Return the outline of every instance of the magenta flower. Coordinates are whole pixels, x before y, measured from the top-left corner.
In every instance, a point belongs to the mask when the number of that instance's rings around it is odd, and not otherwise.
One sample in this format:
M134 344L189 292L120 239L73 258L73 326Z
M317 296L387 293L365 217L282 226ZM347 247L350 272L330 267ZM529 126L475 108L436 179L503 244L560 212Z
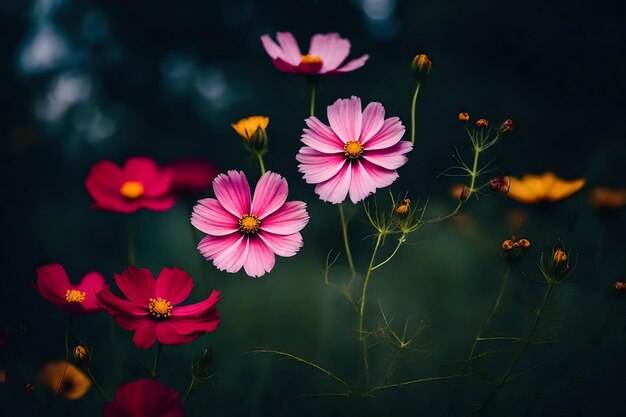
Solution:
M199 243L198 248L201 254L219 269L232 273L239 271L242 267L250 277L259 277L272 270L275 263L275 254L284 257L294 256L303 245L302 237L299 232L304 228L309 219L305 203L298 201L285 202L289 191L287 181L278 174L267 171L259 180L251 200L250 189L245 173L232 170L225 174L218 175L212 184L217 199L209 198L200 200L193 210L191 221L196 228L207 234Z
M308 54L302 54L294 36L288 32L278 32L276 36L278 45L267 35L263 35L261 39L263 46L270 57L275 67L282 71L290 73L299 73L311 75L343 73L353 71L363 66L368 59L369 55L364 55L359 58L350 61L343 66L341 65L349 55L351 45L348 40L340 37L338 33L316 34L312 37Z
M158 382L151 379L142 379L120 386L117 391L115 399L104 406L103 417L184 417L184 410L180 400L180 394L176 391L164 386Z
M77 286L70 283L67 273L61 265L57 264L48 264L37 269L37 280L35 284L35 288L44 298L53 303L66 312L70 314L85 315L94 314L101 311L96 302L96 293L105 287L105 280L101 274L97 272L88 272Z
M213 291L207 299L199 303L183 306L177 306L189 296L193 287L192 278L185 272L176 268L171 269L163 268L156 281L149 270L130 266L122 273L114 277L119 288L128 300L115 296L108 286L96 294L98 305L112 316L118 325L124 329L135 331L133 340L136 346L143 349L150 348L157 340L164 345L176 345L188 343L206 333L215 330L219 323L219 314L214 305L219 301L219 291Z
M304 129L301 140L305 145L300 150L296 158L300 162L299 171L303 173L305 181L310 184L316 184L315 191L321 199L335 204L343 202L349 193L351 202L357 203L376 191L376 189L388 186L398 178L397 169L406 163L408 159L404 155L413 148L410 142L400 140L404 134L405 128L397 117L385 118L385 109L379 102L371 102L362 112L360 98L353 96L349 99L339 99L327 109L329 127L314 116L304 120L308 127Z

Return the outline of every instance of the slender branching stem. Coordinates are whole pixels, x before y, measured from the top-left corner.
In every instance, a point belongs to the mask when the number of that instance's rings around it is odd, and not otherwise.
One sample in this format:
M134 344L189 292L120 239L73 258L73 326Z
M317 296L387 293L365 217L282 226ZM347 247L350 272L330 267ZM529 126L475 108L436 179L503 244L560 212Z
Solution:
M383 261L372 267L373 271L389 262L397 253L401 246L406 240L407 235L403 232L401 236L398 240L398 242L395 248L391 254Z
M415 144L416 121L416 104L421 84L420 82L417 82L415 91L413 96L411 110L411 144Z
M163 344L161 342L157 342L157 352L155 356L153 367L151 371L151 375L153 379L157 379L158 372L158 368L159 366L163 348Z
M93 375L93 374L89 366L87 366L86 369L89 376L89 377L93 383L97 390L106 402L110 401L108 397L102 388Z
M181 401L182 404L185 404L188 399L191 392L196 382L196 380L195 376L192 376L192 378L188 387Z
M350 248L347 229L348 227L348 223L344 212L343 203L341 203L337 206L339 206L340 219L341 223L344 245L348 262L351 272L353 279L356 275L356 269L353 260L352 254Z

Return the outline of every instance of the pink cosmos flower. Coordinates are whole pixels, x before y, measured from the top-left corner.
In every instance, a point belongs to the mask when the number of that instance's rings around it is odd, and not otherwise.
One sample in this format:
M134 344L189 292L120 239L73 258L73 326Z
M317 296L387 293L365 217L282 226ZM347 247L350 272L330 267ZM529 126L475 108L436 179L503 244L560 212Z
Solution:
M368 59L369 55L364 55L359 58L350 61L343 66L341 65L349 55L351 45L348 40L340 37L338 33L316 34L312 37L308 54L302 54L294 36L288 32L278 32L276 36L278 45L267 35L263 35L261 39L263 46L270 57L275 67L282 71L290 73L299 73L311 75L320 74L333 74L353 71L363 66Z
M213 291L207 299L199 303L183 306L177 306L189 296L193 287L192 278L185 272L177 268L163 269L156 280L149 270L130 266L122 273L114 277L119 288L128 300L115 296L108 286L97 294L98 305L112 316L118 325L124 329L135 331L133 339L136 346L143 349L150 348L157 340L164 345L176 345L188 343L206 333L215 330L219 322L219 312L214 308L219 299L219 291Z
M208 161L200 159L183 159L169 164L164 168L171 173L171 179L170 192L176 195L190 193L199 193L207 190L210 186L217 173L214 165Z
M353 96L349 99L339 99L326 110L330 126L326 125L314 116L304 120L308 127L304 129L301 140L305 145L300 150L296 158L300 162L299 171L303 173L305 181L310 184L316 184L315 191L321 199L335 204L343 202L349 193L350 200L355 203L364 199L379 188L388 186L398 178L397 169L406 163L408 159L404 155L412 149L412 144L407 141L400 141L406 129L397 117L385 118L385 109L379 102L372 102L362 111L360 98Z
M278 174L267 171L259 180L252 198L247 178L243 172L231 170L226 174L219 174L212 184L217 199L209 198L200 200L193 210L191 221L196 228L207 234L199 243L198 248L201 254L219 269L232 273L239 271L242 267L250 277L259 277L272 270L275 263L275 254L284 257L294 256L304 244L300 232L305 226L309 219L305 203L298 201L285 202L289 191L287 181Z
M176 391L164 386L158 382L151 379L143 379L120 386L117 391L115 399L104 406L103 417L184 417L184 410L180 400L180 394Z
M69 314L86 315L97 313L101 311L96 302L96 293L105 287L105 280L101 274L97 272L88 272L77 286L70 283L67 273L61 265L57 264L48 264L37 269L37 280L34 285L36 290L46 299L55 304L60 308Z
M102 161L94 165L85 182L88 192L95 201L94 208L123 213L132 213L142 208L158 211L168 210L174 205L176 200L174 196L170 194L170 187L172 180L172 172L158 167L155 161L149 158L128 158L123 167L119 167L110 161Z

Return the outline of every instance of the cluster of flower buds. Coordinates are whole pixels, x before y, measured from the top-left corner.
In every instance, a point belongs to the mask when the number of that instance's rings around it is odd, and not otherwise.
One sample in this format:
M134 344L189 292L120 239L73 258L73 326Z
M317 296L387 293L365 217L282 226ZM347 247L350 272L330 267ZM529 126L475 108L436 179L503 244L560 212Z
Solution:
M506 261L511 263L515 263L522 260L528 249L530 248L531 244L529 240L524 238L520 239L516 239L514 236L510 239L503 240L501 247Z
M432 63L426 54L419 54L414 57L411 63L411 70L419 84L426 78L430 71L432 67Z
M498 128L499 133L506 134L511 132L516 128L514 123L511 119L507 119L499 125ZM476 125L477 128L486 128L489 126L489 122L486 118L481 118L477 120ZM466 112L462 112L457 116L461 122L469 122L470 118L469 114Z

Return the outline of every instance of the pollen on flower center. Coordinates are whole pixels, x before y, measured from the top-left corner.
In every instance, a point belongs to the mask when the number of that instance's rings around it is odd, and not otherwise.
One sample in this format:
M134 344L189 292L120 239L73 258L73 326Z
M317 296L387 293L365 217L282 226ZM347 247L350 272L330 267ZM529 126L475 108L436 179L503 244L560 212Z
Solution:
M363 153L363 147L358 141L354 140L355 141L348 141L344 146L344 155L350 158L354 159L360 157Z
M301 56L301 63L306 64L322 64L322 58L323 57L315 55L307 54Z
M140 197L144 194L144 187L142 183L137 181L127 181L122 184L119 191L121 195L127 198L132 200L136 199Z
M261 223L260 219L256 215L250 214L244 214L239 220L239 230L247 234L254 234L259 230Z
M69 303L75 302L77 303L81 303L85 300L86 296L86 293L78 290L73 289L71 290L67 290L66 295L66 301Z
M172 306L170 302L165 299L158 297L160 298L150 298L148 308L150 313L157 318L163 318L170 317L171 315Z

